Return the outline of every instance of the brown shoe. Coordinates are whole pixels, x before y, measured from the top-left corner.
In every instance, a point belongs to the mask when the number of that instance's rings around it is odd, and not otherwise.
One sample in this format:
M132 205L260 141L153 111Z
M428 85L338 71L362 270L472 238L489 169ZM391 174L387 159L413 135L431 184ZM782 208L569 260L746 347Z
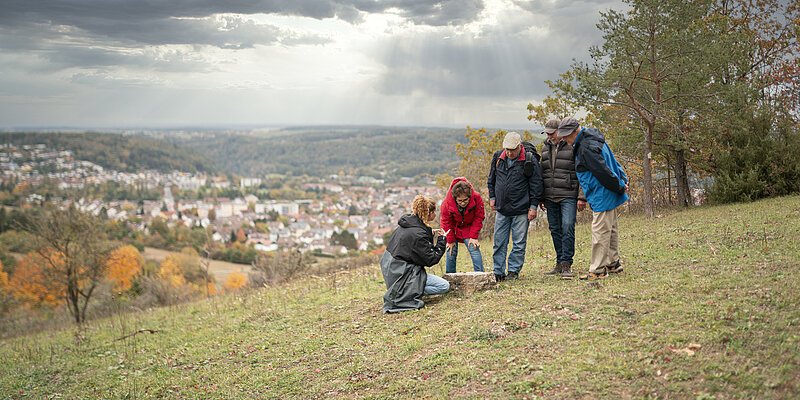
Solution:
M612 264L606 267L608 273L619 273L623 272L623 267L619 259Z
M573 279L574 275L571 270L571 264L567 262L562 262L561 265L562 266L560 275L561 279Z
M552 270L550 271L545 273L545 275L560 275L562 272L562 263L556 263L556 264Z
M600 268L594 272L589 272L585 275L580 276L579 280L587 280L591 281L601 279L603 279L608 276L608 273L606 267L602 267Z

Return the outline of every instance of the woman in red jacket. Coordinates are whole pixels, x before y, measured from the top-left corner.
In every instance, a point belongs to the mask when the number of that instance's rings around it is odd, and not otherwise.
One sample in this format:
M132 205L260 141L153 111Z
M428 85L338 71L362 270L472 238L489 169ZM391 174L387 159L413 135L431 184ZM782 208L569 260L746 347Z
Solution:
M442 203L440 225L442 229L449 232L446 238L447 242L446 249L446 273L456 273L456 262L458 251L458 242L464 242L470 254L473 264L474 271L484 271L481 252L479 248L480 244L478 239L485 215L484 203L480 195L465 177L457 177L452 182L446 196Z

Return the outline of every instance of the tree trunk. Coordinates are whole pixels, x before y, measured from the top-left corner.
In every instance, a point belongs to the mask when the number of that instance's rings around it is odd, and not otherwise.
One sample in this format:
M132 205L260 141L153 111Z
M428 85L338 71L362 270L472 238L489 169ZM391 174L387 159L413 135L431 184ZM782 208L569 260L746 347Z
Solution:
M79 297L77 285L73 277L68 278L67 293L67 299L69 304L69 308L71 313L77 324L80 324L82 321L80 309L79 304Z
M672 179L671 172L673 165L671 161L667 155L666 159L667 169L667 204L671 205L675 204L673 203L672 192Z
M687 164L685 156L685 150L679 147L674 150L675 161L673 165L676 180L677 198L677 204L682 207L687 207L692 205L688 181Z
M652 167L652 159L653 137L654 123L646 123L645 142L643 158L643 167L644 195L643 203L646 217L651 218L654 216L653 194Z

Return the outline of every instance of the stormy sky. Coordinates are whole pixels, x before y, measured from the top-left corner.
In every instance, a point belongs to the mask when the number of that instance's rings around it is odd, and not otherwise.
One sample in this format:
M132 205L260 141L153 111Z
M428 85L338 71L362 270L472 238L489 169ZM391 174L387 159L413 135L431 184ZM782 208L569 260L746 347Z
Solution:
M335 124L528 127L526 105L549 94L544 80L557 78L575 60L588 60L588 47L602 43L596 26L600 11L625 7L620 1L604 0L565 1L561 0L189 0L151 1L113 0L0 0L0 127L216 127Z

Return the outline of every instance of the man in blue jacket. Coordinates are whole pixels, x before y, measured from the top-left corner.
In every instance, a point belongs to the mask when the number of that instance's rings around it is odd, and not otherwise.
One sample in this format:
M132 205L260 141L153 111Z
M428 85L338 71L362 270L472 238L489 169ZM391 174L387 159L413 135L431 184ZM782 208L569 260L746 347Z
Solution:
M529 224L537 215L537 208L543 196L543 186L540 166L535 154L525 150L519 134L515 132L507 132L503 142L503 149L494 153L490 167L488 182L490 205L495 212L493 259L495 277L497 281L517 279L524 262ZM512 249L507 260L507 275L506 271L506 259L509 236L513 239Z
M617 273L622 271L618 249L617 208L628 200L628 178L605 141L604 137L597 129L581 127L575 118L565 117L559 124L558 135L573 147L577 177L586 198L593 211L592 232L592 250L589 273L579 278L591 280L603 278L609 273Z

